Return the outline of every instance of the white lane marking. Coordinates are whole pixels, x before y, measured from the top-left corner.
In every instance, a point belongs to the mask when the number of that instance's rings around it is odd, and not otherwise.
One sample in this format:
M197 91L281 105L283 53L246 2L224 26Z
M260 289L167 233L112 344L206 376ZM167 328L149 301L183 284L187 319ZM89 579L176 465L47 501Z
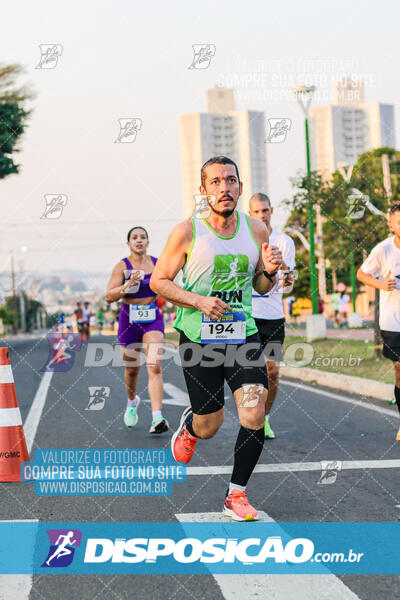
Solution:
M33 444L39 423L46 399L53 373L49 371L44 373L25 421L24 426L24 430L28 452L30 454Z
M252 473L276 473L285 472L308 471L321 471L321 462L301 462L299 463L286 463L258 464ZM400 468L400 459L394 459L390 460L377 460L355 461L341 461L341 470L347 470L356 469L360 470L365 469L381 469ZM216 475L229 474L232 472L233 466L224 465L226 466L188 467L186 469L187 475ZM332 462L339 462L335 459L332 459Z
M339 400L348 403L377 412L396 418L396 411L391 409L377 406L370 404L365 401L361 401L323 390L317 388L312 386L290 382L281 377L280 382L282 385L286 385L297 388L314 393L314 394L323 396Z
M17 574L10 575L4 574L0 574L0 600L29 600L30 593L33 583L33 575ZM39 521L36 519L29 519L25 520L17 520L13 521L1 520L0 523L37 522ZM32 546L32 557L33 559L34 545L34 540ZM12 539L8 541L12 544Z
M19 407L13 408L0 408L0 427L9 427L21 425L22 423Z
M189 398L188 394L173 384L165 381L164 386L164 391L172 398L164 398L162 402L164 406L165 405L170 405L186 407L190 404ZM150 399L144 399L145 402L150 402Z
M308 575L275 574L271 575L249 575L217 574L213 576L221 590L225 600L259 600L263 598L269 598L275 600L320 600L325 597L328 589L330 598L337 600L361 600L338 578L327 570L328 574ZM220 513L211 513L184 513L175 515L180 522L220 522L224 523L231 522ZM261 521L275 522L265 511L258 511ZM244 527L247 525L237 523L237 527Z

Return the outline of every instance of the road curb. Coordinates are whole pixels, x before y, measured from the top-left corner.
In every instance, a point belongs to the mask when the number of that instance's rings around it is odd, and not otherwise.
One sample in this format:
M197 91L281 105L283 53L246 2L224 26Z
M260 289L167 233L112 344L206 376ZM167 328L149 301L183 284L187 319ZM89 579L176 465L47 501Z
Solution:
M294 379L298 379L302 381L340 390L385 401L393 397L393 385L381 382L343 374L330 372L308 368L303 368L284 365L280 365L280 375Z

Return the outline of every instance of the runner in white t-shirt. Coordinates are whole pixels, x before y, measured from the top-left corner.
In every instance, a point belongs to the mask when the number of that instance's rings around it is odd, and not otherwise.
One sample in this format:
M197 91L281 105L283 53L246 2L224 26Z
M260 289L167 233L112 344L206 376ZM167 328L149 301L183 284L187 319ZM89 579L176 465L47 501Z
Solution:
M292 282L292 276L280 274L275 285L267 294L261 296L253 289L252 313L257 326L264 351L268 375L269 389L265 408L264 439L272 439L276 436L269 423L269 414L277 394L279 383L279 361L283 360L283 345L285 333L284 326L285 322L282 296L284 287L289 293L288 285ZM281 252L284 263L284 270L293 271L295 264L295 246L293 240L286 234L278 231L272 227L270 222L273 211L269 197L265 194L259 193L252 196L249 203L249 215L265 223L269 233L269 244L278 247Z
M393 361L395 373L395 398L400 413L400 204L394 204L391 208L389 216L389 228L395 235L386 239L375 246L368 257L361 266L357 273L357 278L363 283L371 286L380 290L379 319L380 331L383 343L383 355ZM400 441L400 427L397 436L397 441Z

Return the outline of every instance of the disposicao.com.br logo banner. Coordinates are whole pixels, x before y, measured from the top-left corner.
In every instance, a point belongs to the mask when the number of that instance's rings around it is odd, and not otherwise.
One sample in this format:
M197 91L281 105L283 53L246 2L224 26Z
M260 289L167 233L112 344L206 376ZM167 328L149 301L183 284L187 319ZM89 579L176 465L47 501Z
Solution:
M139 574L263 574L267 573L286 574L400 574L400 523L274 523L264 522L240 524L234 523L196 523L76 522L70 523L0 522L0 573L6 574L126 574L130 573Z

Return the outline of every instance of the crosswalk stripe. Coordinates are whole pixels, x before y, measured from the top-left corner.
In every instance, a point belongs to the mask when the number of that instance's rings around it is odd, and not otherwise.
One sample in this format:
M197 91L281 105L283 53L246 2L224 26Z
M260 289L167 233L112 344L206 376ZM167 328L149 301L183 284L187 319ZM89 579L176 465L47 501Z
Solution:
M331 598L337 600L360 600L360 598L355 594L335 575L329 573L314 575L283 575L279 574L251 575L214 574L213 576L221 590L224 600L231 600L260 600L260 598L270 598L274 600L319 600ZM183 513L175 515L179 522L228 522L221 512L210 512L206 513ZM265 511L258 511L261 521L275 522Z

